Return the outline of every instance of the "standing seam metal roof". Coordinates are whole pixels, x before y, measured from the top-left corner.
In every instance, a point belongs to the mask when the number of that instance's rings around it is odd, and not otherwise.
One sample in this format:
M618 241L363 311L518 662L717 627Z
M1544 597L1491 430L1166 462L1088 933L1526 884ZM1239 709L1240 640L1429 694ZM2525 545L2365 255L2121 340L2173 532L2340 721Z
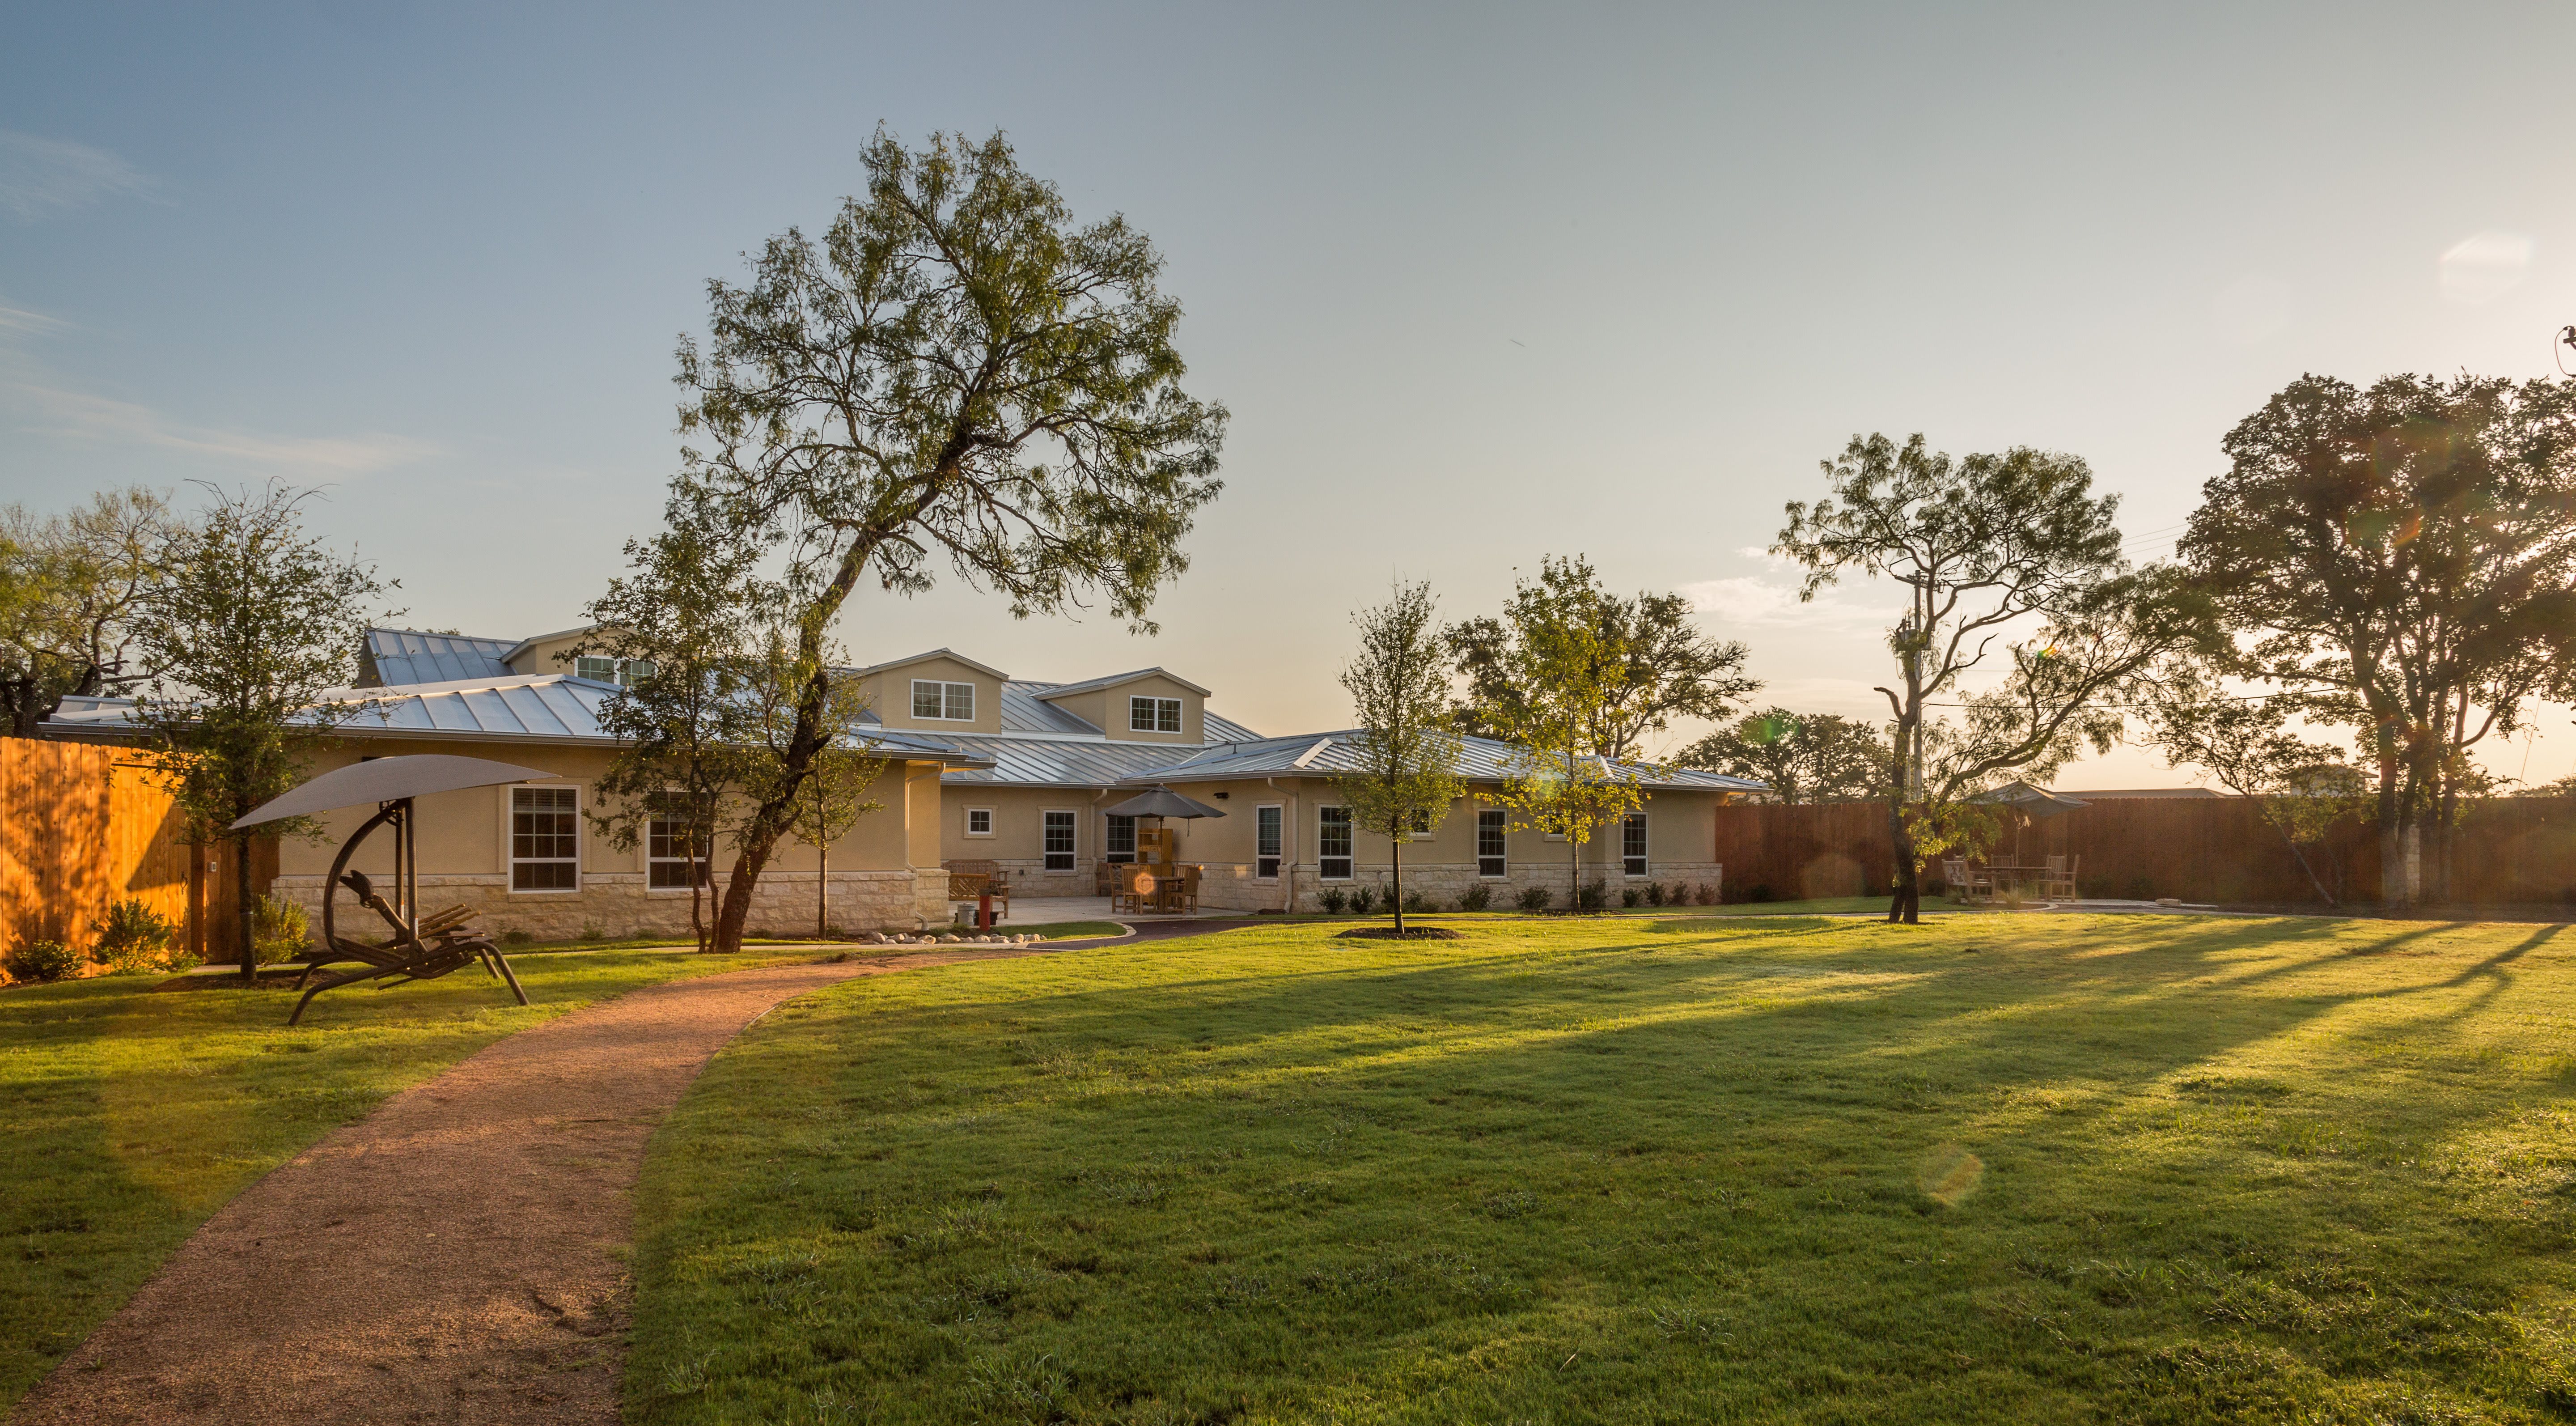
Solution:
M366 648L382 685L405 685L469 679L510 677L511 671L503 658L519 641L428 633L406 630L371 628L365 631Z

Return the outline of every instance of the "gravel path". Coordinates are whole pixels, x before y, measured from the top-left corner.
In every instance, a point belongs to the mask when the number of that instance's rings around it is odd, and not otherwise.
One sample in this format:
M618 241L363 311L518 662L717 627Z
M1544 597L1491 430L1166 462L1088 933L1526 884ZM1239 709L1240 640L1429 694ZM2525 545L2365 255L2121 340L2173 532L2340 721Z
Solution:
M220 1209L127 1304L17 1407L15 1423L171 1422L319 1426L361 1422L615 1423L629 1288L623 1254L632 1237L631 1191L648 1137L716 1050L777 1003L858 975L1059 950L994 947L750 969L641 989L499 1041L427 1083L392 1098L364 1122L336 1131Z

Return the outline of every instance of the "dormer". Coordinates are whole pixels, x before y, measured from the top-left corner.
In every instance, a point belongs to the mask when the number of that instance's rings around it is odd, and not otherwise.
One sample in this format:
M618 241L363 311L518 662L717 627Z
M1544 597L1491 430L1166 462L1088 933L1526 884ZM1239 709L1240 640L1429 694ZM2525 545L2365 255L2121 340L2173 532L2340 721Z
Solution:
M512 673L527 675L568 675L605 683L629 684L651 671L650 661L616 655L613 648L615 631L596 624L530 637L509 648L500 658ZM573 649L588 644L587 651L574 656Z
M968 734L999 734L1002 687L1009 677L1001 671L943 648L853 671L876 717L887 729Z
M1155 667L1047 689L1034 696L1096 726L1111 740L1194 745L1204 742L1203 708L1209 690Z

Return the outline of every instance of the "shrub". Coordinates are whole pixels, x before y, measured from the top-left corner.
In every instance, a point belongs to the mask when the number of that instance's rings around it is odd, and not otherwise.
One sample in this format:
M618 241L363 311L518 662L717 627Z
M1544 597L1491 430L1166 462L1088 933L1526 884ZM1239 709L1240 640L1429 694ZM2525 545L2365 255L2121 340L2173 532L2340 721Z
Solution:
M255 964L265 965L300 958L309 952L311 943L307 913L300 902L264 895L258 898L253 914L253 947Z
M1621 903L1624 908L1635 908L1643 902L1643 893L1640 889L1632 887L1623 887L1621 891Z
M1460 909L1469 912L1481 912L1487 910L1491 904L1493 888L1489 884L1479 883L1470 887L1460 898Z
M1606 882L1596 880L1596 882L1579 887L1577 904L1579 909L1590 910L1602 909L1606 905L1607 893Z
M1329 914L1341 914L1349 902L1345 891L1339 887L1330 887L1321 893L1320 903L1324 911Z
M1524 888L1518 895L1517 904L1520 909L1526 911L1535 911L1547 909L1552 901L1552 893L1543 886L1532 886Z
M523 946L533 943L534 935L527 930L514 928L501 933L500 940L502 944L510 946Z
M585 942L593 942L607 940L607 934L603 928L595 923L586 923L580 932L579 939Z
M1717 905L1722 901L1721 886L1717 884L1700 884L1694 889L1695 899L1699 905Z
M4 969L12 980L20 983L58 980L79 970L80 958L59 940L40 939L23 942L0 958L0 969Z
M1767 903L1773 899L1771 890L1766 883L1748 888L1746 895L1746 901L1754 903Z
M1372 914L1377 904L1377 890L1371 887L1355 887L1350 894L1350 906L1355 913L1364 916Z
M139 898L126 898L114 904L100 927L90 955L112 974L135 974L187 969L177 961L195 961L183 951L174 952L172 946L176 928Z
M1664 887L1658 882L1649 882L1645 889L1645 896L1648 904L1659 907L1666 904L1667 896Z

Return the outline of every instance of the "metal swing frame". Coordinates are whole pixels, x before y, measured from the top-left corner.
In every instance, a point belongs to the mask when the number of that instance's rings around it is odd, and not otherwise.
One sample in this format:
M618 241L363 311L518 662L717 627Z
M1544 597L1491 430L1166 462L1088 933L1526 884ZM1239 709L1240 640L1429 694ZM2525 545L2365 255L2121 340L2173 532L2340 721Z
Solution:
M492 978L505 982L520 1006L530 1003L505 956L491 938L466 924L470 913L461 905L422 918L419 913L413 798L405 797L380 803L377 812L344 842L331 867L322 906L323 949L309 957L294 987L304 991L287 1023L295 1026L311 1001L323 991L363 982L379 982L378 988L439 978L479 960ZM394 838L394 899L389 903L367 875L347 867L356 850L380 827L391 827ZM336 898L344 885L391 928L391 939L380 943L339 935L336 924ZM323 967L350 963L359 968L314 978Z

